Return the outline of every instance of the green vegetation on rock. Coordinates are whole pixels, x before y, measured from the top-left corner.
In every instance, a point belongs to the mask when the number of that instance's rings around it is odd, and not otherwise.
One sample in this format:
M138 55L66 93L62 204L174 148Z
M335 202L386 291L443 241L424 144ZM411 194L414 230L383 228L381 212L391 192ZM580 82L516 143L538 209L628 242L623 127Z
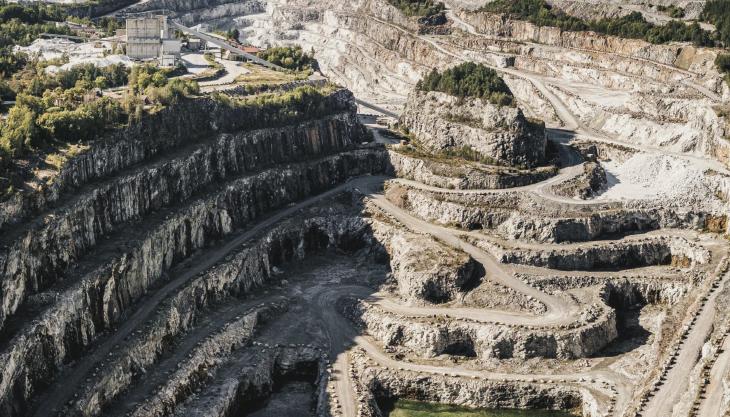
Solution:
M684 42L691 42L699 46L713 46L715 42L711 33L701 28L696 22L688 25L681 21L673 20L662 26L655 25L645 20L642 14L638 12L633 12L621 17L587 21L567 14L548 4L543 0L497 0L483 6L480 11L492 13L502 13L507 14L514 19L528 21L538 26L548 26L557 27L566 31L592 31L602 34L626 38L641 39L657 44L675 41Z
M16 45L28 45L42 33L50 33L72 35L71 30L65 26L57 26L55 22L64 21L65 15L60 7L38 3L30 5L22 5L0 1L0 73L7 76L23 68L27 62L27 57L13 53L12 48Z
M5 155L16 158L25 156L31 151L43 148L55 143L68 143L89 141L101 133L125 120L121 105L115 100L108 98L93 99L88 96L88 92L80 88L49 90L41 97L26 95L19 95L15 106L11 108L7 118L0 127L0 147Z
M315 70L318 68L316 60L311 56L303 52L302 48L298 46L294 47L287 46L285 47L273 47L258 53L259 57L274 64L293 71L300 71Z
M150 65L134 67L129 75L123 66L113 66L105 68L97 68L92 65L83 65L60 73L53 78L42 72L30 81L30 87L17 94L15 106L11 108L7 118L0 123L0 158L23 158L29 156L32 152L67 144L85 142L95 139L104 132L125 123L139 119L144 108L143 96L149 104L162 106L172 104L182 97L197 94L200 87L193 81L167 78L174 70L161 69ZM114 85L123 85L129 80L130 90L121 100L100 95L93 89Z
M657 10L666 14L673 18L679 19L685 17L685 10L681 7L674 5L665 6L661 5L657 5Z
M700 18L716 26L716 35L718 40L726 47L730 47L730 1L726 0L708 0L706 3Z
M443 3L432 0L387 0L390 4L402 11L405 16L412 17L430 17L438 14L445 10L445 7Z
M484 99L498 105L513 105L514 99L512 92L497 72L481 64L467 62L446 70L442 73L434 69L430 73L417 83L417 89L421 91L436 91L462 98L471 97Z
M332 85L321 87L305 85L283 93L277 92L239 98L235 98L225 94L213 93L212 97L226 106L234 108L248 108L258 110L262 116L261 120L267 119L265 124L275 121L281 123L291 123L318 117L329 114L332 108L331 95L337 88Z

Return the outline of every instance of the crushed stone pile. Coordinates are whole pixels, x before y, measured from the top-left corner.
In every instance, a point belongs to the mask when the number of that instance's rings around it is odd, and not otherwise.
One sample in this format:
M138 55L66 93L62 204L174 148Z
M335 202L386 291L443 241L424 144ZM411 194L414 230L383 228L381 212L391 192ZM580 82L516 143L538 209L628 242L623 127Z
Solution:
M608 178L608 183L605 191L600 195L599 199L653 200L658 198L665 204L675 206L696 207L717 201L716 194L719 185L705 174L705 170L684 159L667 155L640 153L633 156L624 162L612 161L604 163Z

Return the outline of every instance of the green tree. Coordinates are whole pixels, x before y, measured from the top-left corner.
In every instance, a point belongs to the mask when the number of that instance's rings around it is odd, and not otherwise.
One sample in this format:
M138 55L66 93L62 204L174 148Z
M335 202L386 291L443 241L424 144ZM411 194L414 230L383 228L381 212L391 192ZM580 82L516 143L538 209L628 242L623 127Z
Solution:
M17 105L12 107L5 122L2 126L0 137L0 145L5 153L15 158L23 156L30 150L38 146L42 143L42 131L38 125L37 120L37 114L31 107L23 105Z

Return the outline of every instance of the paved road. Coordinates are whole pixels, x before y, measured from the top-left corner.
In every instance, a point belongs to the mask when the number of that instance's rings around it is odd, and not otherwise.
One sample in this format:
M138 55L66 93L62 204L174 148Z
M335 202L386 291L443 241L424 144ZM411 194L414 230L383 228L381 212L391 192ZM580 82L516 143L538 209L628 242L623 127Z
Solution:
M250 61L269 68L279 71L285 71L285 69L266 60L262 59L255 55L248 53L241 49L232 45L225 41L195 29L189 28L173 20L169 21L170 26L183 32L203 40L210 44L216 45L230 52L244 57Z

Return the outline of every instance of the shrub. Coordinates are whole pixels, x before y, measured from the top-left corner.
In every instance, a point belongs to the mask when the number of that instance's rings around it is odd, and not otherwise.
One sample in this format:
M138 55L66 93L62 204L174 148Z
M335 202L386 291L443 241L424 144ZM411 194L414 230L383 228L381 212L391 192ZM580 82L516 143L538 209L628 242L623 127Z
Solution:
M441 73L434 69L428 75L418 82L416 89L423 91L438 91L461 98L474 97L488 100L496 105L512 105L514 101L513 94L497 72L481 64L476 64L472 62L467 62L451 68Z
M730 54L719 54L716 58L715 63L718 68L719 71L725 73L730 72Z

